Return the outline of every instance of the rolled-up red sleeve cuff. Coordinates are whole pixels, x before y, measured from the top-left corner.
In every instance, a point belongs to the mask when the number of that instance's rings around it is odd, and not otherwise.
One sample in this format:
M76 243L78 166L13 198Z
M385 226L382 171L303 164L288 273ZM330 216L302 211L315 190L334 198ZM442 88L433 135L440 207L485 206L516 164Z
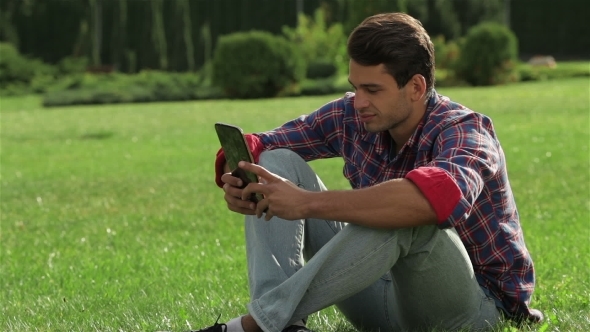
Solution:
M447 172L440 168L436 167L420 167L411 171L406 175L406 179L412 181L419 189L431 205L437 216L438 223L441 224L449 218L461 198L462 194L458 186L452 177Z
M260 155L264 149L263 143L257 135L253 134L246 134L245 137L255 162L258 163ZM216 154L215 167L215 182L219 188L223 187L223 182L221 181L221 177L224 173L224 166L226 162L224 151L220 148Z

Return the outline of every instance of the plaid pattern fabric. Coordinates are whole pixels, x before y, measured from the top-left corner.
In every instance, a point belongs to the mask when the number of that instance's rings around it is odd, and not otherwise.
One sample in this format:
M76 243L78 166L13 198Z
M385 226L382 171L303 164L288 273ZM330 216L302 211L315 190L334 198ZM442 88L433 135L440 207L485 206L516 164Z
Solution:
M307 161L323 158L342 157L345 161L343 173L353 188L365 188L392 179L405 177L408 172L419 167L434 167L444 170L454 179L462 194L450 217L438 225L442 228L455 227L463 242L471 259L478 282L497 300L497 304L510 315L525 318L532 315L529 305L535 282L532 259L525 245L515 202L508 179L504 155L490 119L472 111L439 94L430 99L425 116L413 135L396 156L394 144L388 132L370 133L365 130L354 109L354 93L347 93L344 97L328 103L313 113L299 117L271 131L255 134L260 138L265 150L287 148L295 152Z

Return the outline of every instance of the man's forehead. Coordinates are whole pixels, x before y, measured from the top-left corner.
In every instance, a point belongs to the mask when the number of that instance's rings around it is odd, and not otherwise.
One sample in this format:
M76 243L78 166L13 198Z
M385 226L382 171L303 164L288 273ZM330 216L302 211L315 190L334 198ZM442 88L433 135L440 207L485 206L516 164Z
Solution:
M360 65L351 61L348 79L351 84L374 85L379 85L388 83L392 78L384 64L381 64L373 66L366 66Z

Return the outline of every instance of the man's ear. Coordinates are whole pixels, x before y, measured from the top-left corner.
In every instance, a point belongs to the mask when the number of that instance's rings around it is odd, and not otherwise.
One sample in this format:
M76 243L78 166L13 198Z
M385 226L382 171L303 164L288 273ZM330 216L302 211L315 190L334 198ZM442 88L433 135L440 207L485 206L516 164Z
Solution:
M419 74L415 74L410 80L408 83L409 88L410 87L409 91L409 95L412 101L415 102L420 100L424 97L425 97L427 87L425 77Z

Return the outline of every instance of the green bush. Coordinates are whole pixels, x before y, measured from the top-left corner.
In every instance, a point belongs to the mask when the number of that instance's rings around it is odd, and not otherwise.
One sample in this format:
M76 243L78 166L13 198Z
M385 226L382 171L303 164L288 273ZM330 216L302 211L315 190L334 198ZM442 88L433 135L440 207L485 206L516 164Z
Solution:
M343 27L341 23L336 23L329 25L326 21L326 12L324 8L319 8L314 13L313 18L300 13L298 17L297 27L293 28L286 26L283 27L283 33L290 42L295 45L301 52L304 60L310 67L317 63L330 63L337 68L340 74L348 74L348 57L346 49L347 39ZM308 69L308 72L314 72L316 68ZM306 76L311 79L321 78Z
M53 78L57 73L57 69L36 59L31 59L20 54L18 50L11 44L7 43L0 43L0 91L5 95L9 95L30 93L30 85L37 76L44 76L48 78Z
M328 78L322 79L308 79L301 83L300 96L305 96L326 95L336 93L337 91L333 80Z
M156 71L143 71L134 75L129 75L117 73L101 74L86 74L74 76L68 76L56 81L55 88L46 92L43 99L43 105L47 107L83 104L128 103L139 102L174 101L206 99L216 99L224 97L222 92L218 89L203 85L202 78L193 73L171 73Z
M468 86L467 82L460 80L452 69L436 69L435 74L435 84L436 88L445 87Z
M286 89L302 80L305 73L305 66L297 49L285 39L266 32L256 31L229 34L220 38L215 52L212 64L212 83L221 88L230 98L255 98L274 97Z
M352 90L350 84L345 77L331 77L329 78L311 79L307 79L302 82L300 89L299 96L314 96L319 95L338 94L347 92Z
M539 72L529 65L522 64L518 66L518 72L519 80L523 82L530 81L535 81L544 79L544 77L543 76L539 74Z
M516 80L516 75L515 71L517 62L518 48L516 36L507 27L497 23L488 22L477 25L469 30L465 39L456 71L458 77L473 85L492 85L505 83Z
M68 75L84 73L89 63L88 58L84 57L68 57L61 59L57 66L59 70L61 75Z
M527 63L519 64L518 69L519 76L521 81L526 81L547 80L580 77L590 77L590 62L586 61L572 61L570 62L558 62L557 66L553 67L539 66L533 66Z
M456 42L452 41L446 41L444 36L440 35L432 39L435 51L435 63L437 69L454 69L458 60L460 56L460 50L459 46Z

